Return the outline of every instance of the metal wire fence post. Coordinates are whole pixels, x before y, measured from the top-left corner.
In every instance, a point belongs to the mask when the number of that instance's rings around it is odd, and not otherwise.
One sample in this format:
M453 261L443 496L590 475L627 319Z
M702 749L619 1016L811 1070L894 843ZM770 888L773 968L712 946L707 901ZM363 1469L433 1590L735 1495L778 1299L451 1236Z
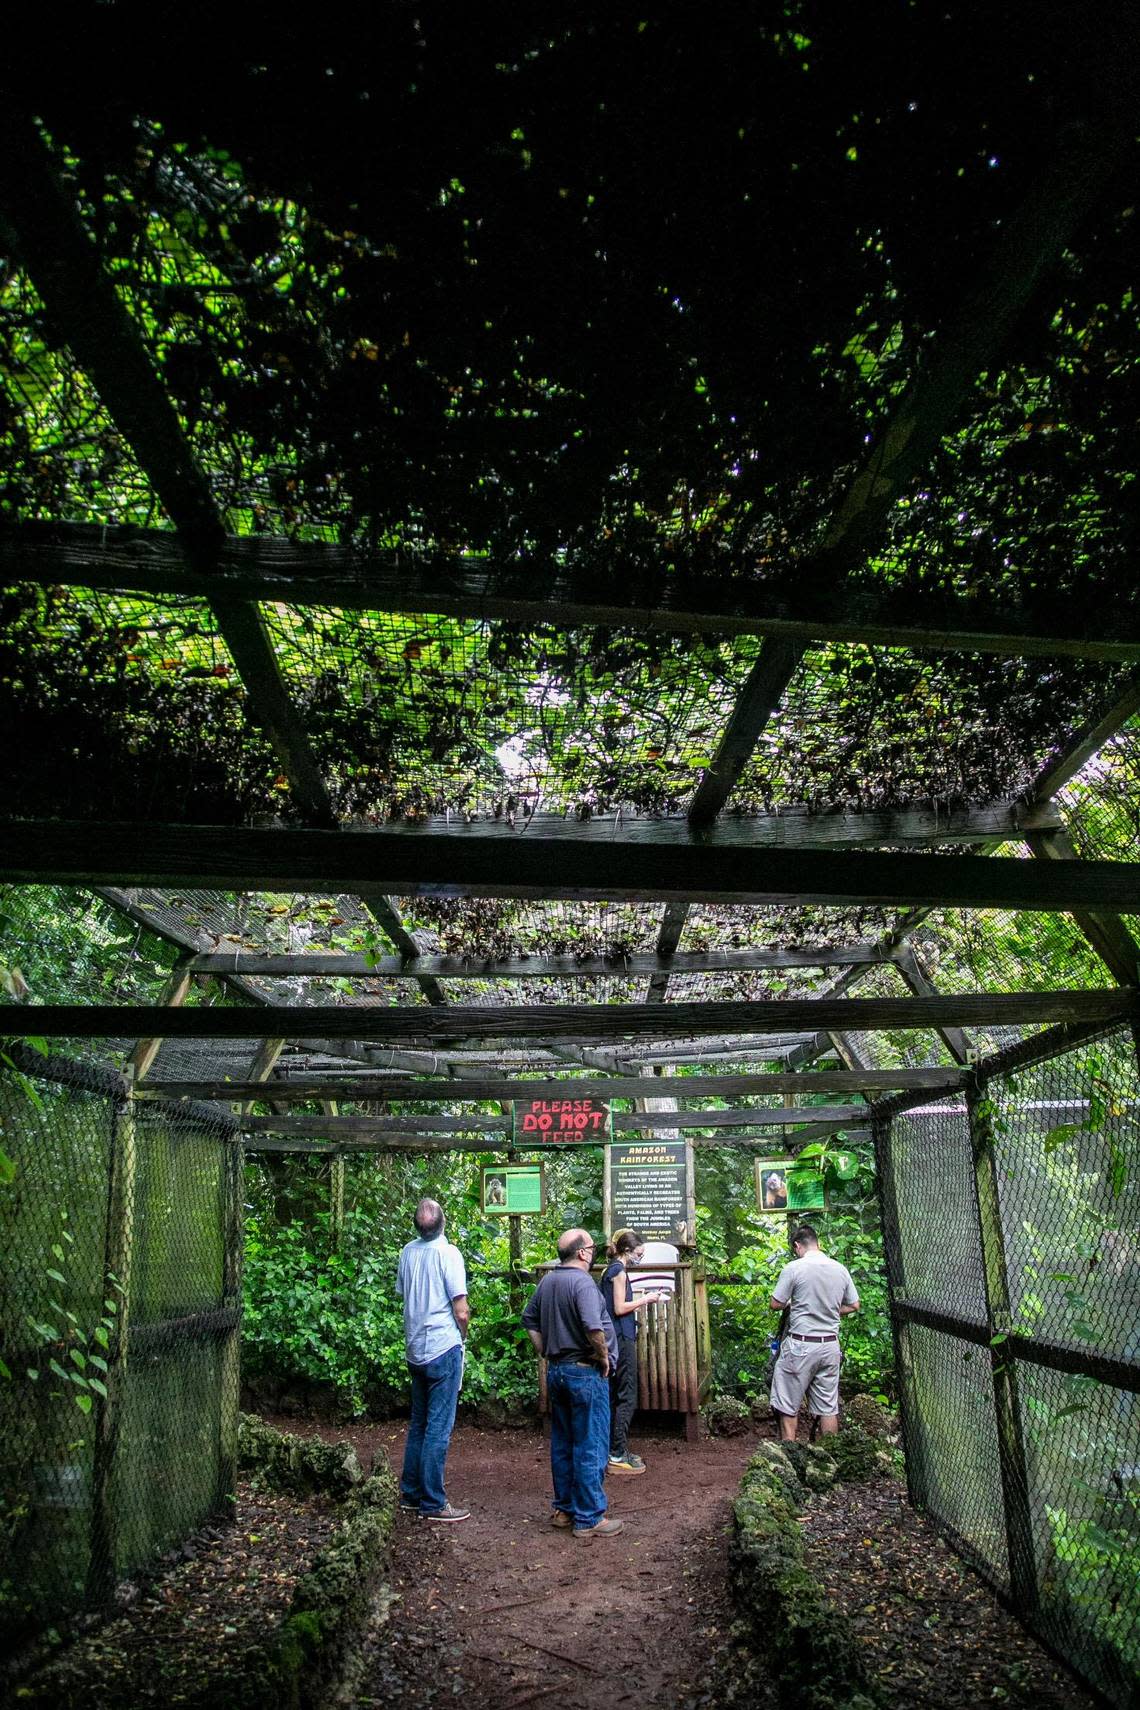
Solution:
M974 1168L976 1205L983 1270L997 1428L999 1464L1008 1549L1011 1592L1019 1609L1029 1616L1035 1612L1039 1601L1027 1465L1015 1361L1006 1344L1012 1325L1008 1269L999 1182L995 1159L992 1104L974 1076L966 1084L965 1098Z

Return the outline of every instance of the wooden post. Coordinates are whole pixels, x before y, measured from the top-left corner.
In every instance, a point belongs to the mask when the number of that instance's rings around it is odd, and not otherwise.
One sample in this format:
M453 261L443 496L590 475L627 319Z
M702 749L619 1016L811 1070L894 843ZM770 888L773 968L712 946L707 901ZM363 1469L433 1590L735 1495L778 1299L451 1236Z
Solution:
M344 1151L337 1151L330 1160L329 1184L329 1243L332 1250L337 1251L342 1243L344 1228L345 1206L345 1178L346 1170Z
M898 1314L897 1305L907 1294L894 1173L892 1118L875 1118L871 1124L876 1166L876 1191L879 1202L899 1398L900 1418L903 1433L905 1470L909 1500L914 1507L921 1507L926 1485L922 1423L914 1393L914 1372L909 1323Z
M233 1520L237 1477L240 1368L242 1273L244 1250L244 1153L240 1133L225 1138L221 1171L223 1254L222 1306L235 1314L234 1324L224 1332L219 1351L219 1440L218 1475L215 1505L216 1513Z
M703 1262L699 1257L694 1261L693 1276L698 1380L699 1390L703 1389L711 1375L712 1365L708 1295Z
M665 1359L668 1384L668 1404L672 1411L685 1411L685 1405L682 1387L682 1374L678 1328L682 1302L680 1272L675 1274L676 1291L665 1307Z
M124 1100L110 1106L110 1136L106 1216L101 1291L118 1306L107 1352L106 1395L97 1399L94 1421L91 1551L87 1574L87 1597L90 1602L103 1602L111 1595L118 1578L117 1515L115 1472L128 1367L137 1165L137 1143L132 1096L129 1092Z
M192 977L190 966L193 952L187 952L177 960L159 999L159 1003L174 1008L181 1008L190 989ZM127 1071L136 1083L143 1080L153 1065L164 1039L160 1036L137 1040L127 1064Z
M345 1159L343 1151L337 1150L331 1155L329 1169L329 1248L334 1252L339 1249L343 1236L345 1201ZM338 1101L322 1100L322 1109L327 1116L336 1116L339 1111Z
M1020 1614L1033 1614L1039 1602L1028 1471L1014 1358L1002 1343L1012 1326L1007 1263L994 1144L990 1101L974 1076L967 1080L965 1094L974 1166L977 1208L984 1275L1002 1491L1008 1551L1011 1595Z
M512 1318L519 1317L523 1309L522 1291L519 1274L522 1257L522 1219L520 1214L510 1214L508 1220L509 1268L510 1272L509 1293L509 1305Z

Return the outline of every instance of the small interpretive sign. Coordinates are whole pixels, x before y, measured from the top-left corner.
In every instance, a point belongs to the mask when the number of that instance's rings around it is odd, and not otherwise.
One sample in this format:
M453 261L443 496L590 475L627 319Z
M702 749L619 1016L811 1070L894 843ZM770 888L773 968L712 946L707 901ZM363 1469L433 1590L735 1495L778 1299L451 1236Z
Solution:
M481 1175L481 1208L486 1215L521 1215L541 1213L546 1209L544 1172L542 1163L484 1166Z

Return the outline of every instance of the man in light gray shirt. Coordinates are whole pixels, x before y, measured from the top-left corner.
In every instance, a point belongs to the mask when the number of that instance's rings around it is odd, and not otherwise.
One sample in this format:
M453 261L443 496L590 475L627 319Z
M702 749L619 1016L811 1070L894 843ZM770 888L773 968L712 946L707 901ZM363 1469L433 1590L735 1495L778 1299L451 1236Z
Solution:
M451 1505L444 1490L444 1473L462 1374L463 1346L470 1320L463 1255L445 1238L445 1216L438 1202L425 1198L417 1204L414 1221L418 1236L401 1249L395 1289L403 1301L406 1355L412 1382L412 1406L400 1487L400 1506L429 1520L454 1523L469 1518L469 1511Z
M791 1441L795 1439L798 1411L806 1393L810 1411L819 1417L822 1432L833 1435L838 1429L840 1355L837 1335L840 1319L859 1310L859 1298L849 1271L820 1251L816 1229L804 1223L792 1231L790 1239L795 1258L782 1269L770 1302L771 1310L788 1312L787 1326L783 1333L771 1390L771 1406L778 1416L780 1440Z

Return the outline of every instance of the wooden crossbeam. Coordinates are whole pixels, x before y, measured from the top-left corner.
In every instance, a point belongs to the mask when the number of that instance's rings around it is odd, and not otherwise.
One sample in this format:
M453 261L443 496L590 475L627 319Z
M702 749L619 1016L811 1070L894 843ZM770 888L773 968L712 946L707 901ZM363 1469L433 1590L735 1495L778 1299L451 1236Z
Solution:
M1119 915L1106 911L1077 909L1073 911L1073 920L1119 984L1135 984L1140 977L1140 948ZM1026 839L1033 854L1045 860L1071 861L1079 858L1071 837L1066 830L1031 834Z
M590 1097L605 1100L630 1100L643 1096L644 1079L633 1076L512 1079L494 1077L453 1080L426 1080L362 1073L358 1077L332 1072L321 1074L278 1075L267 1087L246 1081L152 1081L139 1090L211 1101L234 1101L270 1096L278 1103L334 1098L343 1101L413 1101L419 1103L455 1103L539 1098ZM707 1075L675 1077L673 1084L679 1104L709 1096L731 1098L792 1094L806 1096L928 1089L932 1095L955 1090L962 1082L955 1070L937 1069L826 1071L799 1074Z
M920 617L909 600L864 589L841 592L824 601L806 576L793 594L775 594L745 577L719 583L675 576L664 562L649 574L637 567L605 574L568 568L520 575L510 567L440 551L372 550L276 540L227 538L208 577L194 568L170 533L56 524L21 526L0 541L0 574L6 582L25 581L156 595L208 597L225 592L243 600L542 624L570 628L595 624L668 633L752 634L802 646L818 642L861 643L943 652L966 651L1013 657L1073 657L1117 661L1140 660L1140 615L1121 614L1109 631L1081 612L1036 621L1023 611L988 611L975 600L926 597Z
M927 996L935 994L936 988L924 970L910 945L902 944L895 948L891 958L900 976L914 996ZM973 1056L972 1042L960 1026L948 1025L935 1029L953 1060L959 1067L968 1064Z
M333 1041L338 1037L401 1041L464 1038L610 1041L614 1039L687 1036L703 1028L722 1038L745 1033L757 1037L801 1028L814 1020L826 1029L877 1031L949 1025L990 1026L1130 1020L1138 1013L1134 988L1111 988L1107 990L944 994L930 997L823 1000L770 1000L760 1003L727 1003L474 1007L457 1005L441 1011L426 1008L266 1005L259 1009L166 1009L159 1006L52 1005L7 1007L3 1030L12 1037L149 1037L161 1031L168 1037L229 1038L262 1035L288 1039L315 1032Z
M260 1153L344 1154L357 1153L427 1153L431 1154L504 1152L510 1149L507 1140L490 1135L479 1139L454 1135L435 1136L406 1132L356 1138L348 1137L325 1142L314 1137L249 1134L244 1142L248 1151ZM690 1143L696 1147L755 1152L774 1156L793 1155L806 1145L842 1133L852 1144L867 1138L867 1131L856 1125L807 1124L787 1136L726 1134L693 1136ZM520 1147L516 1150L542 1154L579 1151L600 1142L586 1141L565 1142L559 1147Z
M876 945L854 945L846 948L790 950L744 949L698 951L663 957L651 952L620 955L535 955L484 959L474 956L422 954L414 958L369 956L361 953L322 953L270 954L245 950L204 952L191 958L191 972L216 975L231 974L260 979L296 977L421 978L426 975L457 980L521 981L615 977L636 978L657 973L729 973L743 971L806 969L884 963L887 959Z
M57 174L33 120L6 101L0 104L0 204L16 232L20 259L47 306L52 322L83 367L180 535L180 548L212 602L219 628L247 692L250 708L275 748L300 812L314 824L333 824L333 810L303 724L293 705L255 602L217 585L213 575L226 540L223 524L176 413L126 307L102 269L97 252Z
M353 890L377 882L390 894L513 896L621 901L675 900L785 905L791 903L855 905L906 903L952 907L1000 907L1051 911L1106 907L1131 912L1140 907L1140 863L994 860L975 855L723 847L712 853L698 844L660 847L625 843L617 836L603 844L513 838L508 852L497 839L400 827L343 832L298 828L248 828L45 820L0 822L0 880L16 883L171 886L240 890Z
M388 1116L337 1116L275 1115L242 1117L242 1128L247 1132L314 1137L363 1136L400 1132L431 1134L477 1133L512 1134L512 1118L474 1113L468 1116L443 1115L429 1116L406 1113ZM870 1111L865 1103L844 1105L734 1109L614 1111L611 1116L615 1132L635 1132L668 1129L724 1130L797 1128L805 1123L866 1123ZM276 1100L272 1089L267 1089L264 1096Z

